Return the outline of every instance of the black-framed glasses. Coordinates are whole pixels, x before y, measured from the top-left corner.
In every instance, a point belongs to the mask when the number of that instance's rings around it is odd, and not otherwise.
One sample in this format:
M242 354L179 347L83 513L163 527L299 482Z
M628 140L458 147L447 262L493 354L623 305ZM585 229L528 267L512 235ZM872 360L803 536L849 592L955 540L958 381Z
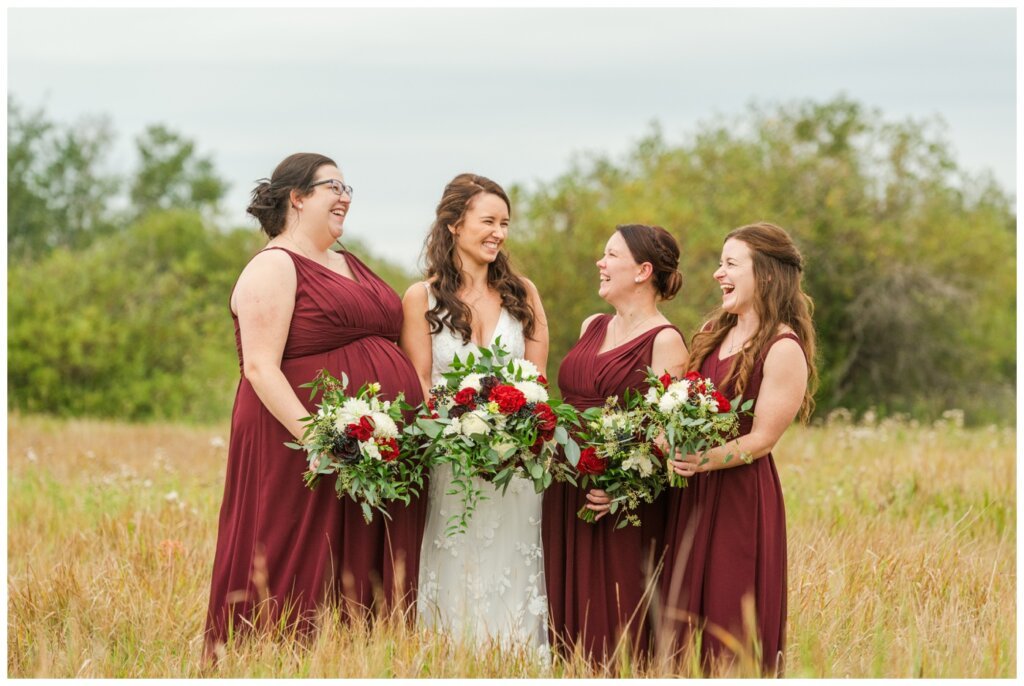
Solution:
M335 179L328 179L316 182L310 185L311 188L321 185L328 185L331 190L338 196L347 193L350 199L353 197L353 187Z

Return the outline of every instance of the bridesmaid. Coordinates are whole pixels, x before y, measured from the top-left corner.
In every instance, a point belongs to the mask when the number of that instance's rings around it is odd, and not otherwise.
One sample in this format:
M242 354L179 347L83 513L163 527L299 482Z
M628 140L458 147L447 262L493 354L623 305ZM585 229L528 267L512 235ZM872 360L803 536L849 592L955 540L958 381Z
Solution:
M228 637L247 628L294 625L307 632L320 605L341 600L346 612L370 609L378 589L389 606L411 602L418 571L418 553L425 509L421 501L390 507L391 521L379 515L366 525L355 502L337 497L332 483L322 483L312 492L303 483L304 456L283 444L303 436L301 419L314 409L307 390L298 388L324 368L339 379L344 372L353 392L366 382L379 381L386 399L404 390L407 402L416 405L423 400L415 369L396 344L403 320L399 296L349 251L331 249L340 237L353 195L333 160L319 154L301 153L287 157L253 192L248 212L257 218L270 240L241 272L230 298L241 371L232 417L225 488L220 515L206 630L206 656L220 654Z
M579 648L588 658L607 663L616 654L622 636L626 635L624 650L635 656L648 651L647 606L650 602L656 553L661 544L664 514L663 499L641 509L642 527L614 529L614 518L606 518L609 499L603 491L590 489L588 493L567 484L555 484L545 492L543 507L543 551L553 631L551 644L567 653ZM559 371L558 384L565 400L581 410L603 405L607 397L616 396L622 401L626 389L645 390L645 368L652 366L657 373L681 374L689 358L680 332L658 311L657 302L675 297L683 278L678 271L679 247L672 235L659 226L620 225L607 242L603 257L597 263L600 280L598 294L615 308L615 315L596 313L582 323L580 340L567 354ZM588 524L575 514L584 505L598 513L598 521Z
M758 639L763 673L781 674L785 640L787 591L786 530L782 489L771 450L798 413L806 420L813 408L815 336L811 316L813 305L800 286L804 260L786 232L773 224L761 223L738 228L726 236L719 268L714 274L722 289L722 305L693 340L689 368L712 380L725 396L755 400L754 417L742 416L738 438L701 456L683 455L670 462L676 473L689 478L689 487L669 492L666 563L662 579L665 648L670 652L685 650L695 629L702 629L701 649L705 669L720 668L737 657L726 648L723 631L747 646ZM753 600L758 636L746 636L743 606Z

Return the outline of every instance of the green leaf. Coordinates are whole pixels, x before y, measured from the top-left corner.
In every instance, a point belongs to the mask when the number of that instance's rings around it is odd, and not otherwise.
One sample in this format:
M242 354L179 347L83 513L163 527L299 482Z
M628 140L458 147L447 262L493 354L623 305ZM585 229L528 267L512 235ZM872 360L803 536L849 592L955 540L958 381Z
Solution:
M539 480L543 478L544 472L543 466L538 462L532 461L526 463L527 468L530 475L534 480Z
M554 439L557 443L561 445L565 445L569 438L567 430L562 426L558 425L560 426L556 426L554 433Z
M573 467L577 467L581 454L581 450L577 442L570 437L566 443L564 450L566 459Z
M415 423L430 439L435 439L440 435L443 430L445 425L436 420L420 418L418 418Z

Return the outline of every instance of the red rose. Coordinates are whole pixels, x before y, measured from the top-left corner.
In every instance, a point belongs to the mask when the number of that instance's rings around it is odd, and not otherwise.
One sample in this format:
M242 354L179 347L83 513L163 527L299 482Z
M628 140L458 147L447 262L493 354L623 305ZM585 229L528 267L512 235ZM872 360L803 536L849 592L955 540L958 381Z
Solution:
M663 387L667 388L672 382L672 377L669 373L664 373L659 379Z
M704 393L706 389L706 380L696 371L690 371L683 378L689 382L690 382L690 396L694 393Z
M722 394L717 391L714 391L712 397L717 402L718 406L717 411L721 413L730 411L731 407L729 400L725 398Z
M537 383L538 383L545 386L549 383L544 375L539 375L537 379Z
M475 398L476 396L476 390L471 387L466 387L459 391L454 398L454 403L465 406L472 410L476 408Z
M543 448L545 441L544 437L542 435L538 435L533 445L531 445L529 449L531 453L535 456L539 455Z
M607 468L607 461L596 454L596 449L592 447L588 447L581 452L577 467L577 471L581 474L599 475L605 472Z
M396 439L392 438L378 440L378 446L381 457L384 462L390 462L396 459L399 455L399 449Z
M362 416L358 423L349 424L346 428L346 433L351 437L361 441L365 441L371 438L374 427L372 420L368 417Z
M498 403L501 412L505 414L513 414L522 408L526 403L526 399L523 393L514 387L507 385L497 385L490 391L489 400Z
M545 441L552 439L557 425L557 418L548 404L541 402L536 404L533 412L538 421L537 425L539 433Z

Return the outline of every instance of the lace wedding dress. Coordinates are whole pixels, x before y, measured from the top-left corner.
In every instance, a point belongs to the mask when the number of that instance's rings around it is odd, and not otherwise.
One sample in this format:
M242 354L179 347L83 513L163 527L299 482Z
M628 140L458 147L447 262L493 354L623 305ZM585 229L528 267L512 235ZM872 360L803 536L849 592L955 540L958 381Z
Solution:
M547 654L548 614L541 540L541 494L536 494L529 479L513 478L504 495L491 484L478 480L476 484L487 498L480 500L468 522L466 532L445 536L450 517L463 511L462 495L450 495L452 475L449 465L442 465L431 471L425 529L421 549L417 611L421 624L452 634L454 639L481 642L493 639L504 645L511 643L530 646ZM456 353L462 359L479 348L473 343L464 345L461 338L446 327L432 337L432 385L440 384ZM525 343L522 325L503 308L489 345L497 336L514 357L524 357ZM430 307L434 307L434 297L428 292Z

